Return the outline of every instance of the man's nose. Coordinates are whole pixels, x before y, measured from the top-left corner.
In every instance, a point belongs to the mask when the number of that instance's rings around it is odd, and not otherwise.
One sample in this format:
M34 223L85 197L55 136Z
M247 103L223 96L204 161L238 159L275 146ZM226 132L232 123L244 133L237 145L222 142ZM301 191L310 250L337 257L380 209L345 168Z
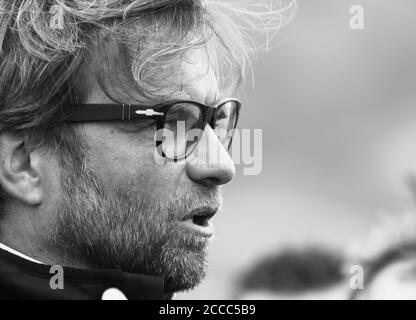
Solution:
M194 152L188 159L186 172L190 179L200 183L204 183L218 185L226 184L232 180L235 174L235 166L228 152L220 141L215 133L209 125L207 125Z

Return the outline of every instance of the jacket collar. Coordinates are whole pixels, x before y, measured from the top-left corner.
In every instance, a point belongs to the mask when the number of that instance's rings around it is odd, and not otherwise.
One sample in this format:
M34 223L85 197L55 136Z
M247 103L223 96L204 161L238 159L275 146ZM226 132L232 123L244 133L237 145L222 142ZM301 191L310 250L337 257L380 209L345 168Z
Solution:
M164 284L162 278L154 276L140 274L126 273L119 270L97 270L81 269L66 267L62 267L63 283L64 289L52 289L51 284L57 272L49 265L43 264L19 253L17 254L13 252L14 250L4 246L0 248L0 299L71 299L82 300L86 299L101 300L107 293L116 291L128 299L152 300L170 298L164 295Z
M6 245L2 243L0 243L0 249L7 251L22 258L39 264L43 264L43 263L32 258L14 249L13 249Z

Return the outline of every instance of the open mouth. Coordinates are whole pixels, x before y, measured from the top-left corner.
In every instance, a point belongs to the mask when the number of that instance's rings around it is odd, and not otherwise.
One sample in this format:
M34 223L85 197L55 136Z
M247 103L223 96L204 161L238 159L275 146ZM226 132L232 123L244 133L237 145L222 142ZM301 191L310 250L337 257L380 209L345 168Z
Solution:
M194 210L189 214L185 216L182 220L183 225L205 237L211 237L213 234L213 225L211 219L217 212L218 208L200 208L195 210Z
M202 212L202 213L194 215L193 215L192 219L193 223L199 226L206 227L209 225L209 222L211 218L215 215L215 213L207 212Z

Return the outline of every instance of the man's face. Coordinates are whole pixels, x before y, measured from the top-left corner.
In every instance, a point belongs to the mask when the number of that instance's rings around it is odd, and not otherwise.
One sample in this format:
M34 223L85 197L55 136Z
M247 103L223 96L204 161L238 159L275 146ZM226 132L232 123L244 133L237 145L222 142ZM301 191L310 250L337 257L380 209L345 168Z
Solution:
M50 243L67 255L82 261L92 268L119 268L124 271L160 275L165 277L165 290L170 293L191 288L198 284L206 273L206 247L212 235L211 221L207 219L221 207L220 185L227 183L234 177L235 169L231 159L211 128L207 126L197 148L198 155L177 163L155 161L155 126L152 122L138 121L134 122L86 123L77 126L77 132L86 149L82 153L82 148L73 154L86 154L75 161L70 156L60 158L61 186L62 190ZM180 78L184 89L176 98L192 99L210 104L215 102L218 88L213 72L207 72L206 61L200 52L194 51L181 67ZM106 103L111 102L98 87L94 86L90 93L88 103ZM219 162L207 164L205 155L214 152ZM197 213L203 215L198 218L193 217Z

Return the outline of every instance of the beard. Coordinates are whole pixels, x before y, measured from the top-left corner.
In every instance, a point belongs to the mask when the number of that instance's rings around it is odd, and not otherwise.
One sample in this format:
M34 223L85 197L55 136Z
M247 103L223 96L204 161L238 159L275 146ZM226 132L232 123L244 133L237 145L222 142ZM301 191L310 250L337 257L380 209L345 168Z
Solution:
M62 195L57 207L57 216L50 235L49 242L55 250L61 252L67 257L81 262L91 269L119 269L126 272L154 275L163 277L165 294L191 289L198 285L205 276L207 271L206 251L208 240L180 226L179 218L196 208L205 206L218 207L221 201L220 188L200 185L192 185L192 189L178 191L173 195L167 196L160 192L142 192L138 181L132 180L122 184L109 186L99 179L83 156L75 157L72 149L71 159L64 157L60 161L60 168Z

